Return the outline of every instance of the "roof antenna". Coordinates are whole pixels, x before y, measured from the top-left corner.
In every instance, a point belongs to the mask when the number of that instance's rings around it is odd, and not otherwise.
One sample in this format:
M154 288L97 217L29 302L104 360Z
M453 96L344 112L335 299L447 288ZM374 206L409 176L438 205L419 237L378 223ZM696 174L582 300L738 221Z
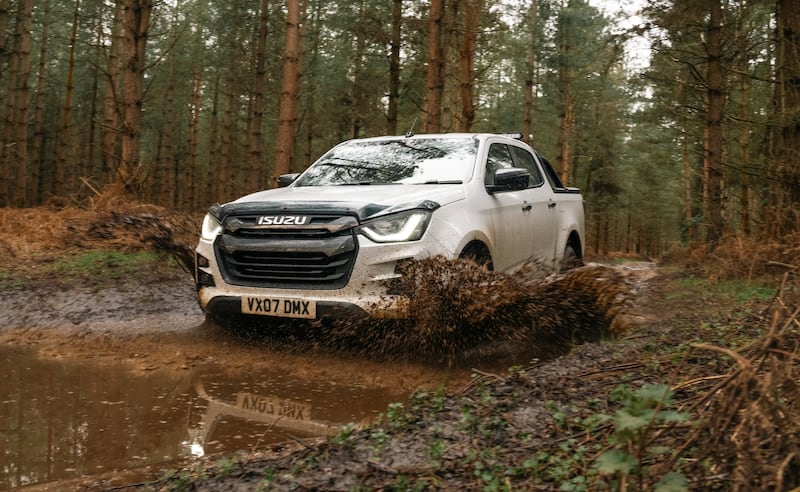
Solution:
M410 128L406 134L405 135L406 138L410 138L410 137L414 136L413 130L417 121L417 117L415 117Z

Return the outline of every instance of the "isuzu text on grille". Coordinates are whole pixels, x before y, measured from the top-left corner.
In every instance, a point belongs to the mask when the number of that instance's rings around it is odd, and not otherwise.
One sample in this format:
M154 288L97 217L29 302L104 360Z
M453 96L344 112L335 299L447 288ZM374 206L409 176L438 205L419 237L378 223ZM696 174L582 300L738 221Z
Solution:
M257 223L260 225L304 225L308 220L308 216L263 216L259 218Z

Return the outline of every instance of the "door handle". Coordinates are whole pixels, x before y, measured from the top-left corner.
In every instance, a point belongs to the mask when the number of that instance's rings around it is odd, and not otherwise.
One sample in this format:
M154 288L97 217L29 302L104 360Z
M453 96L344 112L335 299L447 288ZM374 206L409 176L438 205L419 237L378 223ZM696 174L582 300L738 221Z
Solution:
M548 204L548 208L552 208L556 207L557 203L557 202L551 200Z
M532 205L527 203L525 203L522 207L522 211L524 212L528 212L532 209Z

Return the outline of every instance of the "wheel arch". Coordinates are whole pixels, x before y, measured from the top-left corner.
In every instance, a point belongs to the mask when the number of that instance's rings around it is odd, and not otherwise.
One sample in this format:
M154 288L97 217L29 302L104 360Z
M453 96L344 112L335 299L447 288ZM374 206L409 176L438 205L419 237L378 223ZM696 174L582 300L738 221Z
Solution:
M488 245L480 239L474 238L467 243L462 249L458 256L461 259L471 259L480 264L484 264L491 270L493 270L493 262L491 252Z

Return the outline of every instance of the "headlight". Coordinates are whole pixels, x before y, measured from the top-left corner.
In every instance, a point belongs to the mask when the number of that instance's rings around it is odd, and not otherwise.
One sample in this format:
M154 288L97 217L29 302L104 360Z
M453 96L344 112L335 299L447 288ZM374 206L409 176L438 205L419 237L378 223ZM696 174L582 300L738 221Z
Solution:
M206 240L210 241L215 239L222 231L222 227L219 221L211 214L207 213L204 218L202 225L201 232L201 237Z
M392 242L415 241L421 239L427 227L430 220L431 212L426 210L412 210L405 212L391 215L375 219L364 224L360 227L360 232L372 241L380 243Z

